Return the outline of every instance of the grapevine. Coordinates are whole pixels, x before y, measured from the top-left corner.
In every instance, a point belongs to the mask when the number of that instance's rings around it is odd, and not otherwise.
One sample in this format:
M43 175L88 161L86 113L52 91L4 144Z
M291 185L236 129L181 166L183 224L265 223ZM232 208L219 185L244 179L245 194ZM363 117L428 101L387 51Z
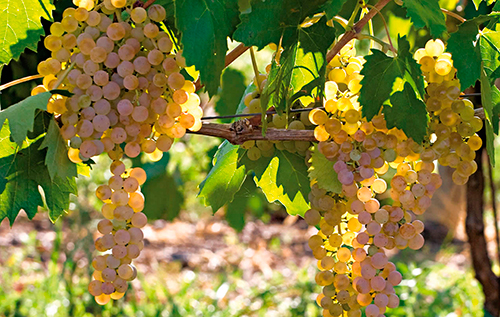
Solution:
M125 158L143 158L157 163L179 138L191 133L225 139L214 156L213 167L200 187L199 196L216 211L234 199L248 176L262 189L269 201L279 200L291 215L301 215L307 224L318 229L307 241L318 268L314 281L323 289L316 299L323 316L383 317L400 304L396 289L403 277L389 257L393 251L406 249L419 250L425 245L423 216L443 181L437 170L438 165L451 167L453 183L465 186L478 169L476 154L485 147L494 164L493 134L498 133L500 92L493 83L500 76L499 51L494 44L500 6L495 5L491 14L468 19L435 3L382 0L372 6L363 1L353 1L347 11L348 0L293 6L282 16L281 3L251 1L249 10L244 10L235 2L194 4L187 0L176 0L174 14L155 1L111 0L73 0L74 7L63 8L61 21L52 22L42 44L51 56L37 64L37 73L0 86L1 90L35 79L42 83L31 89L32 102L43 100L43 104L28 104L27 110L46 112L56 130L44 127L37 136L33 118L16 121L22 102L0 112L1 128L8 126L10 137L0 139L15 155L25 150L19 160L35 145L45 155L43 164L22 161L19 166L43 166L53 183L74 182L75 175L57 170L57 163L73 168L95 164L94 157L108 155L110 178L94 190L101 205L89 292L100 306L124 297L131 281L139 274L134 264L144 247L143 229L148 221L143 191L148 175L142 167L127 168ZM253 78L230 115L212 115L201 103L221 93L220 80L223 70L249 50ZM394 44L383 10L388 5L403 6L416 29L426 26L427 38L414 34L424 46L411 48L409 37L398 35ZM20 175L46 191L46 183L28 173L0 164L0 195ZM272 60L261 70L256 60L254 47L272 52ZM375 37L372 18L381 16L386 40ZM477 58L469 65L460 57L462 45L472 52L466 56ZM445 15L457 23L457 31L448 36ZM14 219L19 209L32 205L1 202L0 207L12 204ZM480 80L481 93L463 92ZM226 55L228 38L241 43ZM55 149L49 138L53 130L61 140ZM64 152L55 165L48 162L52 153ZM227 124L207 122L220 119L235 119ZM471 97L481 96L481 107L475 106ZM46 198L49 209L55 209L49 192ZM33 208L43 205L40 197ZM69 205L69 188L64 201Z

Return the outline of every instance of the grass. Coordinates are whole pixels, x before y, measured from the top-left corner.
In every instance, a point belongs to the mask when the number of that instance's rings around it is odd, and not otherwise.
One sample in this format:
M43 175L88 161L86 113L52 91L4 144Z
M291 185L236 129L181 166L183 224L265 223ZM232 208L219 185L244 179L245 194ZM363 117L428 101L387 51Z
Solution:
M26 237L21 239L21 246L0 249L1 266L0 283L0 316L12 317L31 316L65 317L74 316L100 316L104 317L119 316L212 316L216 317L249 316L275 316L284 317L307 316L320 316L320 310L314 300L320 289L314 282L315 267L313 259L304 267L299 267L287 262L285 269L277 270L266 276L258 271L249 276L243 267L228 265L215 271L201 271L187 267L180 262L158 262L141 273L128 292L125 300L116 301L103 306L97 305L86 289L91 272L88 265L91 254L81 250L89 250L92 242L90 235L82 233L82 238L68 242L60 225L56 226L52 246L45 245L36 231L31 231ZM419 262L398 262L398 268L403 275L403 283L395 289L401 298L401 307L387 311L386 316L398 317L406 316L410 317L441 316L445 317L464 316L482 317L482 293L470 270L465 270L426 259ZM268 243L269 249L279 249L282 243L279 239L273 238ZM397 256L404 259L404 253Z

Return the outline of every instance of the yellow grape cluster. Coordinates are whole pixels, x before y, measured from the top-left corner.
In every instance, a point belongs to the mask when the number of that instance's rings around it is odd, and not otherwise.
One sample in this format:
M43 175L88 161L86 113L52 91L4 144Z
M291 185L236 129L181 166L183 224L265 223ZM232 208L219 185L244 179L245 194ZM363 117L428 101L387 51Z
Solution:
M255 161L262 157L271 157L275 154L275 149L281 150L285 150L291 153L297 153L305 157L307 150L311 147L311 142L307 141L286 141L250 140L243 143L241 147L247 150L246 154L249 159ZM268 117L268 127L281 129L304 130L312 125L308 118L308 113L302 113L285 115L274 114ZM243 100L246 107L242 113L261 113L261 92L266 84L271 64L267 66L267 74L259 74L258 79L255 77L253 81L255 86L260 88L259 89L245 95Z
M98 187L95 195L104 202L102 209L104 219L98 224L98 231L104 235L95 241L96 250L105 253L96 257L92 263L95 271L88 289L99 304L105 304L111 299L121 298L127 288L127 282L138 274L130 262L138 256L143 246L141 228L147 223L147 216L143 213L144 199L139 187L146 181L145 171L137 168L126 173L122 159L124 155L133 158L144 152L153 160L159 160L172 145L175 138L180 138L189 130L196 131L201 128L202 111L194 83L185 79L181 72L186 66L181 50L173 48L175 39L170 37L163 22L166 17L166 10L160 5L152 5L147 10L133 0L74 0L75 8L68 8L64 11L62 20L51 25L49 34L43 43L53 56L38 64L38 72L43 76L43 84L32 89L32 95L58 88L70 91L73 95L69 97L54 94L47 105L47 111L60 117L62 137L70 144L68 155L72 162L82 162L105 151L113 161L110 168L112 175L107 184Z
M325 88L324 110L315 109L309 113L309 120L316 125L314 133L318 142L318 150L334 163L333 167L342 186L342 193L327 192L316 183L312 184L310 198L312 208L305 213L305 220L309 225L319 226L320 231L309 239L309 244L321 270L316 277L316 282L325 288L318 298L324 316L340 316L346 312L348 316L361 316L361 307L365 307L365 314L369 317L384 316L386 308L395 308L400 301L392 288L401 282L401 275L387 258L384 250L410 248L416 250L424 246L423 223L415 217L421 215L430 205L432 196L442 183L439 175L434 173L436 156L430 155L434 145L428 142L421 145L408 138L399 128L388 129L383 115L377 115L368 123L361 113L361 107L357 100L362 77L359 73L363 63L363 59L353 57L353 47L344 49L332 62ZM390 191L384 178L390 167L396 171L390 180ZM378 198L390 196L393 204L381 205Z
M483 126L482 120L475 115L473 104L468 100L460 97L460 83L455 77L456 70L453 66L453 62L451 54L445 52L445 45L440 39L427 41L425 47L416 51L414 57L420 65L428 85L426 89L428 95L426 101L427 109L431 118L430 129L433 133L429 141L432 145L423 155L429 156L429 160L437 159L442 166L449 166L455 169L452 175L453 181L460 186L468 181L469 176L477 170L477 166L474 160L476 151L482 147L482 139L476 134Z
M64 11L62 21L53 23L50 28L51 34L44 39L45 47L52 52L52 56L38 65L38 72L44 76L43 85L33 88L32 95L59 87L75 94L69 98L55 94L47 106L49 112L61 115L62 126L61 133L66 140L70 140L69 158L76 162L116 149L125 142L124 152L128 157L136 157L143 151L157 157L170 148L174 138L182 137L188 129L196 131L201 127L202 111L199 98L195 91L195 85L180 73L185 64L180 51L174 53L172 39L161 28L166 15L165 9L159 5L153 5L146 10L141 7L133 7L133 1L105 1L101 3L87 0L75 1L79 8L69 8ZM114 15L115 22L108 15Z
M98 223L97 230L103 235L95 240L96 251L105 253L95 257L92 263L94 269L93 278L88 287L90 293L94 296L97 303L104 305L112 299L121 299L128 287L128 282L136 278L137 274L136 268L131 265L133 259L137 258L144 246L143 233L140 228L144 227L147 222L147 217L142 211L144 207L144 197L140 191L140 187L146 180L146 172L141 168L135 168L125 172L125 165L119 161L115 161L111 167L113 175L110 179L108 185L101 185L96 190L97 197L103 202L102 213L105 218Z

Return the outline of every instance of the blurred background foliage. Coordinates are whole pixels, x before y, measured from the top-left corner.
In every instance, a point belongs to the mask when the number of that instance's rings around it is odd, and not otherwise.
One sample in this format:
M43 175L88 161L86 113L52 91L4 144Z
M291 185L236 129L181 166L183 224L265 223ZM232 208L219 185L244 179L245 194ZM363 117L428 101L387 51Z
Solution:
M91 167L91 176L80 176L78 180L79 196L73 198L68 215L53 225L42 212L31 222L21 215L11 229L5 220L0 226L0 316L299 316L317 316L321 313L314 300L320 289L314 282L316 264L306 240L315 230L300 219L288 216L280 205L269 203L249 178L235 196L235 200L215 214L197 198L198 187L212 166L212 158L222 140L188 134L184 139L175 143L171 151L156 163L143 156L125 163L129 166L142 166L148 174L148 180L143 189L146 199L146 212L151 221L145 231L146 247L138 262L139 278L133 283L124 300L98 306L86 290L91 273L89 262L94 249L93 236L99 216L100 205L94 194L95 187L107 180L110 172L102 167L109 158L100 156ZM439 196L441 217L427 216L427 244L421 252L393 254L404 281L396 290L401 298L401 307L388 311L387 316L447 316L482 316L483 295L471 269L463 229L464 205L449 196L450 191ZM253 75L248 51L224 71L220 96L212 101L202 94L205 115L232 115ZM413 31L402 8L391 2L385 9L391 38L407 34L414 51L430 38L425 30ZM18 61L13 61L1 71L1 84L36 73L37 62L50 56L49 52L39 45L37 54L27 50ZM2 92L0 102L3 109L25 98L37 81L18 85ZM467 19L489 11L483 1L477 11L469 0L440 0L441 7L463 11ZM263 72L273 52L267 48L257 53L259 67ZM375 35L383 40L386 36L380 16L374 19ZM71 0L58 0L55 20L60 19L62 10L71 5ZM359 41L357 48L361 56L368 53L369 41ZM456 21L450 20L449 31L455 31ZM343 7L345 18L352 8ZM446 223L451 211L454 223ZM494 173L495 183L500 182L498 173ZM44 27L48 30L50 23L44 20ZM443 203L445 195L449 202Z

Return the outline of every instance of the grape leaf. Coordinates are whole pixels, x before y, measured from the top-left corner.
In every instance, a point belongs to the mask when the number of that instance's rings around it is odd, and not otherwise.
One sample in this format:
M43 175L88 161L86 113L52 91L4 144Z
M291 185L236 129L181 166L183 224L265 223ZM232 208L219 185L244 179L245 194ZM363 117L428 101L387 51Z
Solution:
M310 181L315 180L318 182L318 186L330 192L340 194L342 191L342 184L338 181L337 174L333 168L334 162L329 160L315 147L312 153L310 161L311 165L308 170L308 174Z
M268 166L260 173L256 173L254 178L256 185L262 189L266 197L269 202L279 201L286 209L290 215L299 215L303 216L309 207L307 197L310 191L309 181L307 171L307 167L304 163L304 157L287 151L276 150L276 156L272 158Z
M360 73L365 76L361 81L361 87L359 101L362 106L362 114L369 120L378 114L383 104L386 103L394 92L394 83L398 79L409 83L420 96L424 96L424 88L422 76L420 69L411 56L409 52L409 45L406 37L398 38L398 56L393 58L388 56L381 51L373 49L372 54L365 57L366 61Z
M234 229L239 232L241 232L245 225L245 218L246 210L248 202L248 197L244 196L241 196L229 203L226 210L225 218L229 225Z
M70 194L78 195L75 178L68 178L64 179L56 176L52 180L50 177L46 166L38 167L36 174L33 175L33 179L42 187L44 194L45 202L49 211L49 217L53 223L68 210L70 201ZM42 155L44 158L46 155L43 150ZM41 145L38 141L35 145Z
M322 7L325 11L326 16L328 20L332 19L334 17L339 13L342 8L342 6L348 1L346 0L328 0Z
M447 44L447 51L451 53L454 57L460 57L458 58L454 58L454 66L457 70L457 77L460 81L462 91L474 84L481 77L481 47L477 44L482 36L479 30L479 26L485 23L494 21L497 22L500 17L500 13L493 13L487 16L479 16L473 19L468 20L460 25L457 31L451 34Z
M216 0L212 1L194 0L176 0L175 5L176 21L177 27L182 34L181 39L183 46L183 55L188 65L194 65L200 72L201 81L205 84L206 89L210 95L215 95L219 86L221 73L225 66L225 57L227 50L227 37L232 35L238 22L238 17L239 13L237 0Z
M0 134L0 221L7 217L12 225L20 209L24 209L30 220L34 217L37 211L37 207L44 204L38 192L38 187L35 181L28 179L24 179L20 177L15 178L9 177L9 172L13 167L16 168L20 162L17 161L16 152L21 148L15 143L10 141L10 130L6 121L1 125ZM28 146L25 142L24 147ZM23 153L18 155L25 155Z
M281 114L286 111L290 105L289 101L289 97L295 94L305 86L319 78L324 78L326 69L326 51L335 38L335 29L326 25L326 17L309 27L298 29L298 42L283 51L279 62L273 59L272 65L266 87L263 92L261 98L261 104L263 114L270 106L274 106L277 112ZM318 85L318 89L322 92L322 85Z
M407 10L407 17L409 17L413 23L417 28L421 28L425 26L429 28L431 35L435 38L440 37L446 30L446 21L444 15L441 11L438 0L404 0L403 5Z
M391 106L387 105L383 108L384 115L389 129L396 127L404 131L406 135L418 143L422 143L427 133L427 130L429 119L425 104L422 100L418 99L411 85L407 82L405 82L403 91L398 91L391 95L390 100Z
M251 203L251 198L257 194L255 184L251 178L247 177L240 189L235 195L235 199L227 205L225 216L225 218L229 225L234 229L239 232L244 228L245 224L245 215Z
M482 66L480 75L481 87L481 101L484 111L485 116L486 140L486 144L487 152L490 158L491 163L494 167L495 163L494 134L492 123L492 119L494 108L492 97L492 90L490 81L483 67Z
M148 178L142 189L145 199L145 207L144 209L148 217L153 220L156 219L160 219L173 220L179 214L182 205L184 201L184 197L179 183L179 179L167 172L164 167L162 174L155 176L157 177ZM162 197L162 199L158 199L158 197Z
M500 91L495 85L491 85L491 96L493 108L493 115L491 121L494 133L498 135L499 134L500 114Z
M61 135L60 130L55 120L51 120L49 126L47 133L41 145L40 149L47 148L47 154L45 160L51 180L56 176L58 176L63 179L70 177L77 177L77 173L76 164L70 161L67 154L68 151L66 142Z
M251 0L252 10L248 13L244 13L240 15L241 22L238 26L234 34L234 39L243 43L248 46L256 46L260 50L270 43L279 44L281 41L282 47L287 48L293 45L297 40L298 35L297 32L299 26L306 17L322 11L321 5L327 0Z
M483 30L482 35L479 40L480 47L481 59L483 63L483 67L491 81L497 78L490 76L499 76L495 72L500 66L500 51L499 47L500 43L500 32L491 31L487 30Z
M227 142L223 142L215 156L214 161L214 166L205 179L199 186L200 190L198 196L203 198L206 206L211 206L214 213L224 205L227 203L232 201L236 193L240 188L246 177L246 169L244 165L239 165L239 160L238 147Z
M9 119L10 130L13 139L19 146L26 138L28 131L33 131L35 112L36 109L46 110L48 101L53 94L50 92L45 92L34 96L31 96L11 106L4 110L0 111L0 125L2 125L5 119Z
M227 115L231 115L235 114L239 103L243 96L246 89L244 82L245 78L243 74L239 71L235 69L231 68L226 68L222 75L222 81L221 88L218 95L221 97L216 101L215 109L218 114L222 116ZM223 122L230 122L230 120L223 120Z
M308 209L307 196L310 190L306 167L302 156L284 151L277 150L275 156L271 158L262 158L256 161L249 160L244 149L225 141L221 145L214 160L214 166L200 186L199 196L203 197L206 205L210 205L214 212L227 203L234 201L235 195L240 189L245 180L248 173L253 172L255 184L262 189L269 202L280 201L291 215L302 214Z
M3 179L5 186L0 195L0 221L7 217L12 225L20 210L23 209L31 220L38 210L38 206L43 206L43 200L38 188L40 185L44 192L45 201L49 211L49 217L54 222L69 206L69 194L77 194L76 184L74 178L69 178L63 179L56 176L51 180L47 167L44 162L47 154L47 150L39 150L44 138L39 139L35 142L25 142L22 148L9 140L9 136L10 132L5 122L3 128L0 132L0 179Z
M56 7L51 3L54 1L44 0L0 0L0 29L0 65L8 64L11 59L18 59L23 51L28 48L36 52L37 46L41 36L45 35L41 22L41 18L52 21L52 11Z

